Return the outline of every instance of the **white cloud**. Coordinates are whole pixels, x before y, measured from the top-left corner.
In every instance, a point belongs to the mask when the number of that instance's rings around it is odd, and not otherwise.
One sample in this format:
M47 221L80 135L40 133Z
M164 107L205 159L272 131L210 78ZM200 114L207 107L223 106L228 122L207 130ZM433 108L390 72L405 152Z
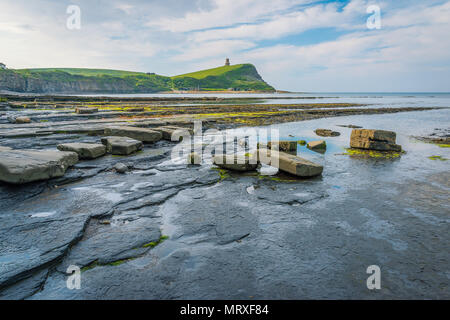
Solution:
M428 3L420 3L419 5L411 6L401 9L384 19L383 20L383 24L388 27L398 27L415 26L423 24L435 24L433 25L442 24L450 24L450 2L447 2L440 5L436 5L430 7Z
M450 29L450 1L393 1L378 2L382 9L382 30L366 30L365 23L367 18L366 9L371 0L351 0L342 9L342 2L327 4L310 0L244 0L240 1L210 0L197 0L194 6L172 0L145 2L134 0L117 1L110 5L102 0L96 3L79 0L82 11L81 31L71 31L66 28L66 4L61 2L17 0L13 1L0 0L0 25L1 61L13 68L38 67L93 67L148 71L171 75L222 65L225 57L231 58L232 63L254 63L265 80L279 89L310 91L398 91L435 89L450 91L450 41L447 34ZM328 27L336 28L346 34L332 41L313 40L314 45L301 45L294 37L305 31ZM151 17L157 18L149 27L143 26Z
M94 24L85 19L91 11L82 6L81 30L67 30L66 25L67 15L64 4L60 7L48 7L46 14L36 14L35 7L28 7L15 2L1 3L0 20L0 40L2 44L1 60L12 68L53 67L74 67L107 68L129 69L134 70L138 69L140 59L151 57L164 48L159 44L148 41L143 33L129 32L123 23L115 19L105 20Z
M310 29L329 27L337 27L346 28L354 22L356 15L361 13L361 9L365 8L364 4L358 7L352 5L356 2L363 4L363 1L354 1L340 12L337 4L333 3L309 7L301 11L297 11L274 16L270 20L255 24L246 24L230 28L209 30L194 33L191 38L196 41L205 41L217 39L252 39L256 40L269 39L274 39L291 34L298 34Z
M421 75L429 74L433 70L436 74L436 79L432 84L444 91L450 89L450 75L448 74L450 58L450 41L446 34L450 28L450 24L445 17L449 2L441 6L428 10L425 14L429 20L420 25L414 25L398 28L387 28L366 32L354 32L341 37L336 40L307 46L280 45L267 48L260 48L246 52L245 57L250 61L257 63L268 81L281 83L288 89L295 89L317 91L324 91L326 87L333 87L337 90L352 91L374 91L381 90L388 91L411 90L416 91L431 85ZM276 79L274 72L285 75L290 80ZM391 25L388 18L386 25Z
M176 18L164 17L155 21L149 21L146 25L173 32L186 32L190 31L228 26L240 23L249 23L272 16L276 13L284 11L297 5L313 2L312 0L241 0L237 1L223 0L212 0L212 9L200 9L188 12L182 18Z
M116 8L126 13L127 14L131 14L132 10L136 7L135 6L125 3L120 3L115 5Z
M216 41L211 41L200 44L196 44L185 48L181 48L182 53L177 55L173 57L173 60L178 61L188 61L207 58L220 56L225 57L237 52L254 47L256 46L253 42L238 40L220 40Z

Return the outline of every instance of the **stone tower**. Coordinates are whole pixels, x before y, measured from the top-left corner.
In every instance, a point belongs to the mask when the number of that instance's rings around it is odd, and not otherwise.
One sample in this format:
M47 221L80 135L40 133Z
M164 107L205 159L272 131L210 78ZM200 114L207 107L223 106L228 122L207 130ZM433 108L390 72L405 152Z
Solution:
M226 66L230 66L230 62L229 58L226 58L225 65Z

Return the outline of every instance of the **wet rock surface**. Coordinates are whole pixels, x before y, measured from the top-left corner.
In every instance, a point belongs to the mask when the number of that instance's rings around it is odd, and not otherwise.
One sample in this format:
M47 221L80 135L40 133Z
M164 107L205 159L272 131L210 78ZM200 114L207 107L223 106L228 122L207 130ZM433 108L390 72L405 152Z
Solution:
M16 184L22 184L35 181L48 179L63 176L67 169L78 162L78 155L74 152L64 152L48 150L11 150L13 149L0 152L0 181Z
M448 196L450 176L445 162L424 166L427 154L438 150L446 157L448 149L420 142L418 152L406 137L412 134L408 127L398 131L397 139L409 153L400 160L355 159L339 155L349 142L351 130L343 127L340 136L326 140L328 151L324 154L314 153L312 162L325 168L320 176L304 179L280 172L276 176L264 175L261 169L245 172L221 169L205 161L199 166L188 165L186 155L179 161L171 161L171 154L177 143L163 140L147 145L134 141L140 147L126 156L107 155L87 161L81 161L67 168L64 176L18 185L0 182L0 299L375 299L441 299L450 298L448 290L449 240ZM186 120L168 118L124 120L112 117L100 120L95 113L81 120L71 111L66 114L46 114L38 121L18 126L4 122L0 124L0 158L3 152L24 152L28 149L61 153L55 146L65 143L100 143L106 127L119 124L148 128L171 124L178 126ZM322 126L333 128L329 122L314 121L279 126L282 138L301 131L295 139L315 140L313 129ZM392 117L345 119L341 123L358 123L365 127L392 128L398 123L409 123L418 116L417 115ZM366 288L367 266L378 264L382 271L382 290L371 291ZM81 290L67 289L67 267L76 264L81 270ZM298 155L310 159L309 149L303 146ZM127 174L116 174L115 166L127 167ZM445 119L445 113L436 113L436 119ZM125 136L110 139L131 139Z
M450 129L446 128L435 128L432 133L428 134L429 135L418 136L414 135L413 137L418 140L430 143L448 145L450 145Z

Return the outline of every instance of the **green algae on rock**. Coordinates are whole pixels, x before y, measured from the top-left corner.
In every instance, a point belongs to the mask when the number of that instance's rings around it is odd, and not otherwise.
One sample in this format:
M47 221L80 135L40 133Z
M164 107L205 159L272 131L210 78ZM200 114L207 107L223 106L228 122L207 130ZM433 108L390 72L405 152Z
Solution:
M372 150L367 150L352 148L347 148L345 153L342 154L345 155L353 156L357 157L374 158L379 158L392 159L401 157L402 154L406 152L402 151L403 152L378 151Z
M159 240L158 241L154 241L143 245L142 247L144 248L148 248L149 247L153 248L165 241L165 240L169 239L169 236L163 235L159 238Z
M212 170L216 170L219 174L219 182L231 177L228 171L228 170L223 169L219 168L212 168Z
M433 160L447 161L448 159L441 156L435 156L437 155L428 157L428 159Z

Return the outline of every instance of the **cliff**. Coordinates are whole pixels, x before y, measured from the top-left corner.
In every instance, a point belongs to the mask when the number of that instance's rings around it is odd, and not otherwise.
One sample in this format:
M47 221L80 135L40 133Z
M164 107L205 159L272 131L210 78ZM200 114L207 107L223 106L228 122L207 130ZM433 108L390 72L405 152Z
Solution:
M0 90L4 90L22 93L40 93L53 94L57 93L74 94L101 93L151 93L175 90L227 90L231 88L238 91L247 90L274 91L274 88L265 83L252 64L244 64L210 69L173 77L168 77L155 74L114 70L92 69L71 69L67 68L47 69L12 69L0 70Z
M239 91L252 90L263 91L267 91L271 92L276 90L274 88L266 83L259 74L256 69L252 64L241 64L239 65L227 66L199 71L173 77L172 78L175 87L180 88L200 88L204 90L222 90L233 89Z

